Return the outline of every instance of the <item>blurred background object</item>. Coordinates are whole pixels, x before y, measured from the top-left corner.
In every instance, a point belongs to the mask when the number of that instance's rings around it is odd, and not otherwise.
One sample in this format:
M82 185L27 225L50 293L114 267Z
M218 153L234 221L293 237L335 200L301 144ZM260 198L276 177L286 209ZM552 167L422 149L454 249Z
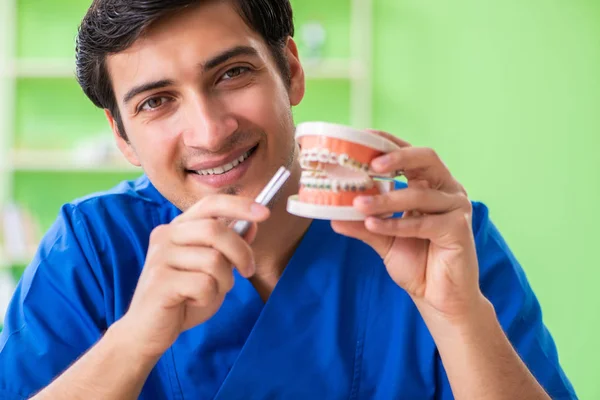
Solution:
M307 72L307 94L302 104L294 110L296 121L321 120L389 131L419 146L433 146L468 190L473 200L483 201L490 207L491 215L524 268L543 307L545 320L557 343L564 368L582 399L600 399L600 386L595 367L599 355L595 338L600 327L599 264L595 250L600 237L600 191L598 147L600 143L600 45L600 2L577 0L565 2L503 0L499 3L470 0L439 2L412 0L293 0L299 49ZM142 172L127 165L116 150L102 111L95 108L84 96L73 77L74 40L77 25L91 1L87 0L0 0L0 200L3 222L0 262L0 316L41 234L50 227L63 203L138 176Z

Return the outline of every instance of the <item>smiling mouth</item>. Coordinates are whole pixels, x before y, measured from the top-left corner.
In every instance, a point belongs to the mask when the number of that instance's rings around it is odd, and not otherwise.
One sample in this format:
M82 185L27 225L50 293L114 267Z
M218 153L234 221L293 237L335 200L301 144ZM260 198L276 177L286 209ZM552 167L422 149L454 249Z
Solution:
M246 152L236 159L231 162L214 168L199 170L194 170L188 171L198 175L205 176L218 175L222 175L236 168L245 162L253 155L257 148L258 144Z

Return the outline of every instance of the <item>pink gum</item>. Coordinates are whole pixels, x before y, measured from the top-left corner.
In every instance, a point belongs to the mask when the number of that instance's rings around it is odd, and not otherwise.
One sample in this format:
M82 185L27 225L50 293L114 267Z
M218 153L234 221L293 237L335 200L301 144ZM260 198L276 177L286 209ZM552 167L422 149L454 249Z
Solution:
M300 188L298 200L302 202L316 204L338 206L352 206L355 197L362 195L376 195L380 193L379 189L376 186L362 192L350 192L346 191L342 192L334 192L302 187Z
M351 158L365 164L369 164L374 159L383 154L382 152L359 144L335 138L315 135L316 136L303 136L298 139L302 149L326 148L331 152L338 154L346 154Z

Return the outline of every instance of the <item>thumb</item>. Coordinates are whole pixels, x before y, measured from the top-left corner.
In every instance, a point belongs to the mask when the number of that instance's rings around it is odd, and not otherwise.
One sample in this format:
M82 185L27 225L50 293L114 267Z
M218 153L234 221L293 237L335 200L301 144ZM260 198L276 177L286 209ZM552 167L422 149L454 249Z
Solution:
M339 234L357 239L362 241L371 247L383 258L389 249L393 238L377 234L366 229L364 221L332 221L331 224L333 230Z

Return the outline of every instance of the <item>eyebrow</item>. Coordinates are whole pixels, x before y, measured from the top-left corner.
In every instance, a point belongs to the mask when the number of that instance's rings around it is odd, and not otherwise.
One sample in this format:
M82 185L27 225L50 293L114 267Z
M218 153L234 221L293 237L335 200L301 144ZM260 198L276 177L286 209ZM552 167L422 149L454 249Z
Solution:
M132 100L135 97L140 94L145 92L162 88L173 85L175 83L171 80L167 79L156 81L142 84L131 89L127 92L123 99L124 103L126 104Z
M237 46L225 51L218 55L210 59L203 64L202 68L205 72L215 68L233 58L244 55L247 56L257 56L259 55L258 51L254 48L249 46Z
M258 56L259 54L255 48L248 46L238 46L225 51L210 59L201 65L202 69L206 72L215 68L233 58L244 55L249 56ZM142 84L134 87L127 92L123 98L123 102L127 104L135 97L142 93L149 91L163 88L174 84L174 81L169 79L162 79L164 80L155 81Z

